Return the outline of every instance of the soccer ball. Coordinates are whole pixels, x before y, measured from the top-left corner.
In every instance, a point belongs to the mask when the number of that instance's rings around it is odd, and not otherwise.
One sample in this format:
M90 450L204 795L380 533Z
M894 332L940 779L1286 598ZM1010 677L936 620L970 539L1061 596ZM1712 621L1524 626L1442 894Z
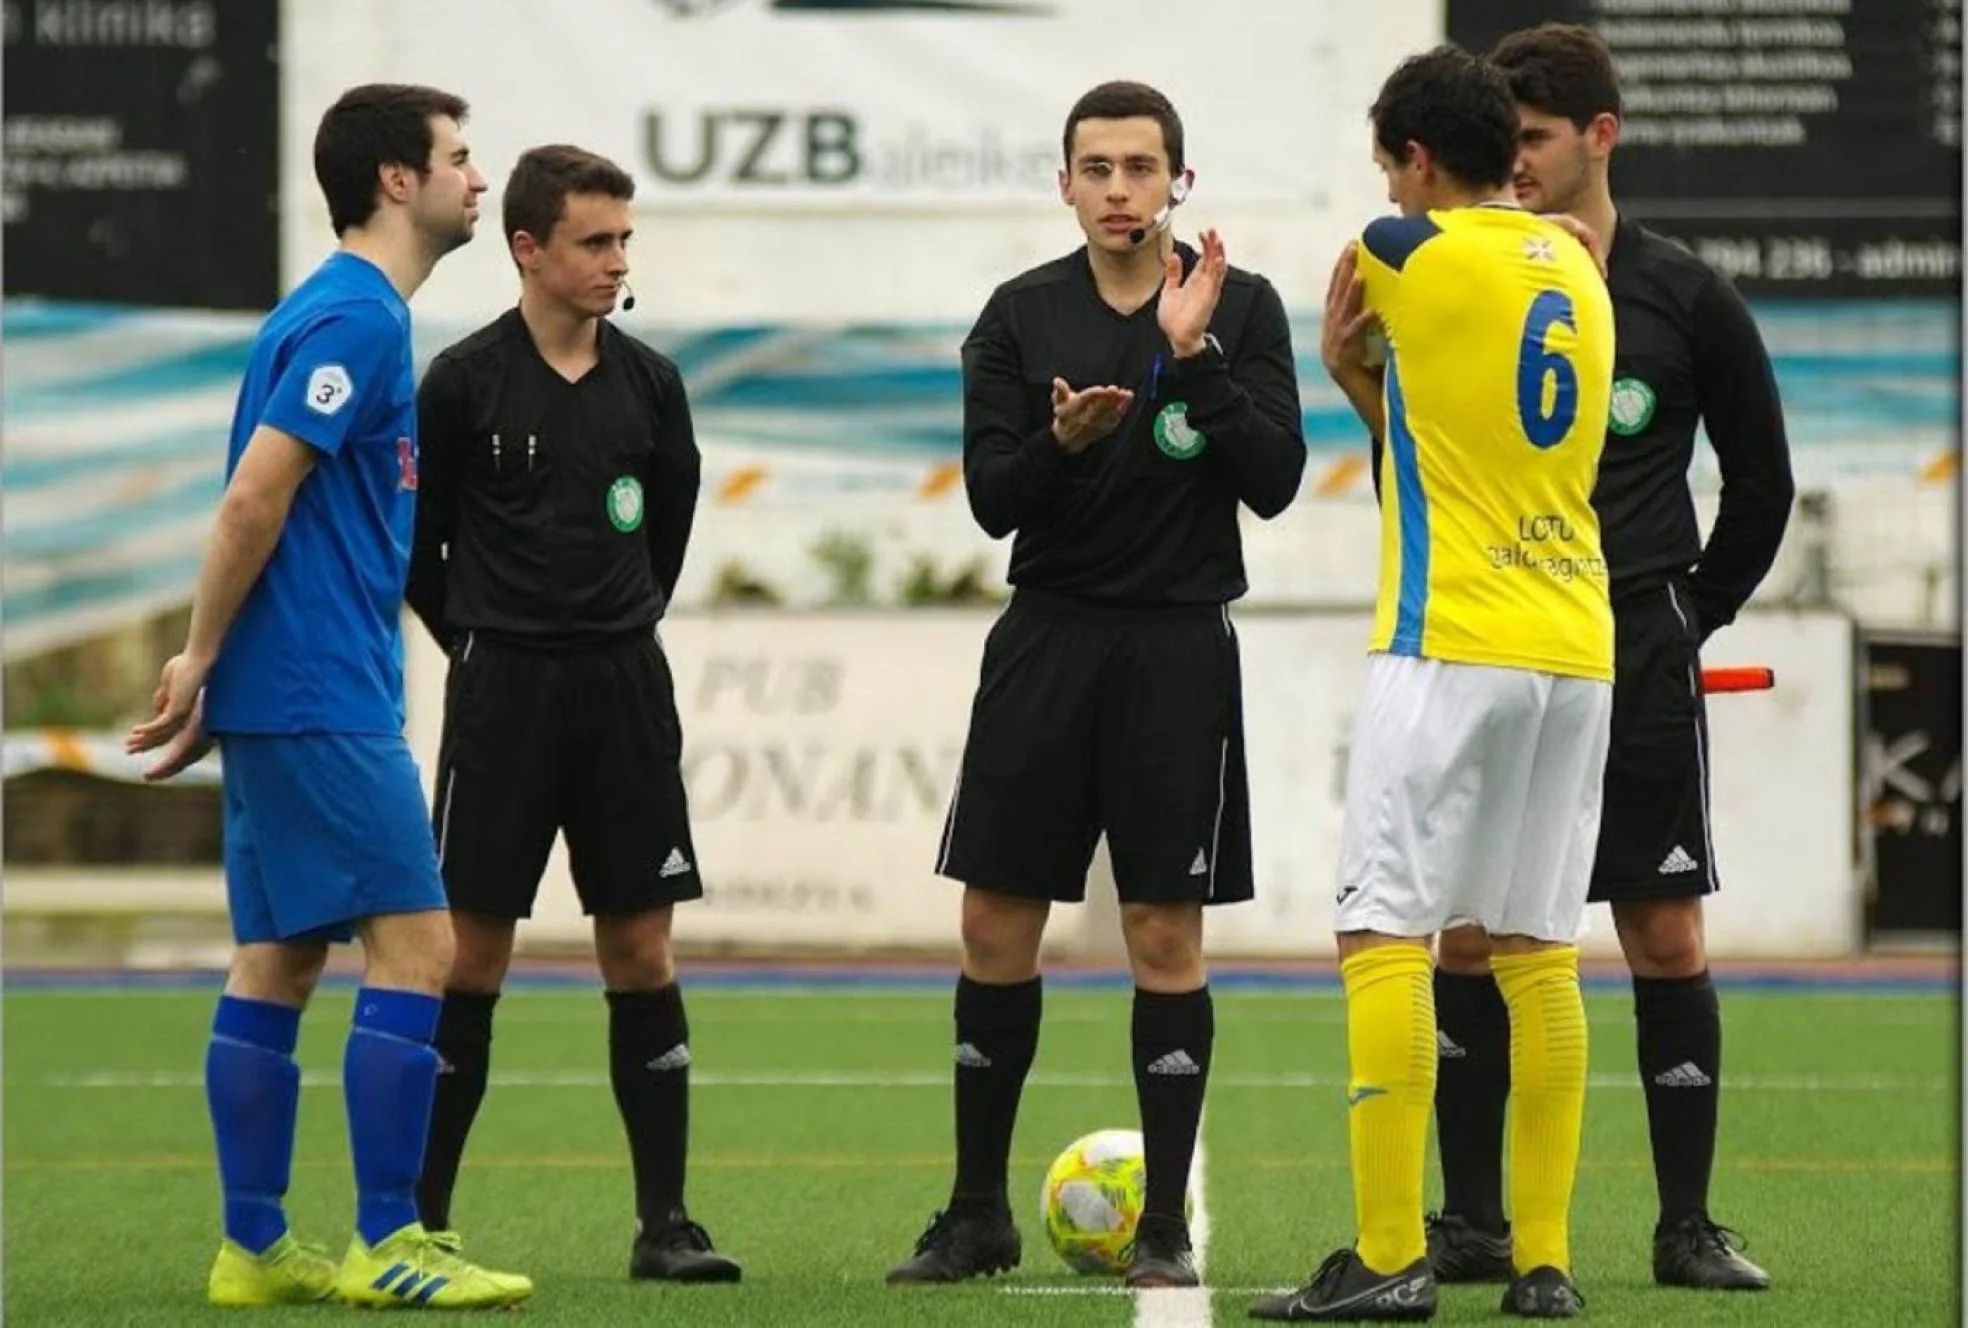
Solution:
M1042 1221L1053 1249L1069 1267L1083 1274L1121 1274L1132 1258L1136 1226L1145 1198L1145 1167L1142 1135L1136 1130L1108 1129L1082 1136L1058 1155L1045 1176L1041 1199Z

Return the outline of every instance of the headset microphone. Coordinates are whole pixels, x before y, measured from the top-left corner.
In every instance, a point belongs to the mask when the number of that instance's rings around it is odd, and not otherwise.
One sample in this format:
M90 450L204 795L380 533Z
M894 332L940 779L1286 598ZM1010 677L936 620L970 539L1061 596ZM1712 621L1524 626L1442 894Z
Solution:
M628 282L625 278L620 284L624 294L620 307L623 312L628 312L634 309L636 302L636 298Z
M1131 245L1139 246L1151 235L1160 233L1170 225L1174 208L1186 200L1189 189L1188 177L1184 175L1176 178L1171 185L1169 201L1156 213L1147 227L1137 227L1130 230L1128 236Z
M1130 245L1140 246L1150 234L1157 234L1167 225L1172 215L1172 206L1166 205L1156 213L1148 227L1135 227L1128 232Z

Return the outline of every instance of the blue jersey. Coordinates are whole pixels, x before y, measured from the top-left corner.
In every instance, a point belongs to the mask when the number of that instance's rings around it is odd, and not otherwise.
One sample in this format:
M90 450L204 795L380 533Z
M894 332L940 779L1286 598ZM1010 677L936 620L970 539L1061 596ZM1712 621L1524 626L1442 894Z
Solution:
M331 256L270 313L255 340L232 425L227 470L229 479L256 428L264 424L296 437L318 452L315 466L300 486L274 551L228 633L207 684L205 723L211 733L401 734L404 720L401 609L414 528L417 464L414 368L408 306L377 266L343 251Z

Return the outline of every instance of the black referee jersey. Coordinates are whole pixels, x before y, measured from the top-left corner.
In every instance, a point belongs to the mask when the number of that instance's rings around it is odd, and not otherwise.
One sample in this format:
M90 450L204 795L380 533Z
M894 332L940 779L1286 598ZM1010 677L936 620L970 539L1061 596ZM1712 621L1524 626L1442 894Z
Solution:
M597 363L576 382L567 381L543 359L516 308L436 356L418 392L420 467L416 533L406 598L411 608L445 647L467 632L537 648L583 648L647 630L658 621L676 587L694 519L702 467L682 379L673 361L602 320Z
M1177 361L1157 322L1158 296L1126 315L1102 301L1084 248L1011 279L994 292L964 343L964 470L972 514L993 538L1015 531L1008 578L1011 585L1106 605L1151 607L1226 603L1247 591L1238 522L1239 502L1266 519L1282 512L1297 492L1306 458L1295 368L1283 304L1263 277L1231 267L1209 330L1215 342L1199 356ZM1132 388L1136 397L1116 431L1072 456L1052 437L1052 381L1057 376L1076 390L1102 385ZM1194 248L1176 244L1185 272L1198 260Z
M1694 603L1703 636L1732 621L1773 564L1786 528L1794 490L1785 425L1774 376L1757 326L1736 289L1691 251L1623 216L1618 220L1608 258L1608 281L1616 318L1617 352L1608 434L1595 494L1614 602L1680 580ZM1718 514L1704 546L1688 479L1697 429L1704 424L1719 464L1723 488Z

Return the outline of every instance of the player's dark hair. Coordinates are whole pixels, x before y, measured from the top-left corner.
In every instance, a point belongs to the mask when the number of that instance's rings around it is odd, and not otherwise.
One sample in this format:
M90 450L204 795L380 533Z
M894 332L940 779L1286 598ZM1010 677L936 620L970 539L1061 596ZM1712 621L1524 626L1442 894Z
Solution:
M1515 101L1543 114L1564 117L1581 131L1600 114L1622 114L1621 94L1612 55L1605 41L1594 30L1575 24L1547 23L1510 34L1500 41L1489 58L1506 74Z
M464 122L469 107L463 98L431 87L399 84L367 84L349 89L321 116L313 147L315 175L327 204L334 233L339 237L350 228L368 224L379 206L379 171L388 164L407 167L427 177L434 140L430 121L437 116Z
M1109 81L1089 90L1072 107L1066 119L1062 139L1062 154L1067 167L1071 168L1076 128L1081 121L1091 119L1151 118L1159 124L1171 174L1180 174L1184 169L1184 134L1181 120L1170 100L1158 90L1143 83L1127 81Z
M1516 108L1506 79L1494 65L1454 45L1443 45L1404 60L1387 79L1369 112L1380 149L1396 161L1406 161L1409 142L1426 147L1438 166L1462 183L1472 187L1500 187L1510 180L1518 148L1519 130Z
M502 223L508 245L521 230L543 245L549 242L553 229L564 214L567 197L577 194L596 194L626 201L634 199L635 183L626 171L607 158L573 145L557 144L531 148L519 156L506 183L502 199Z

